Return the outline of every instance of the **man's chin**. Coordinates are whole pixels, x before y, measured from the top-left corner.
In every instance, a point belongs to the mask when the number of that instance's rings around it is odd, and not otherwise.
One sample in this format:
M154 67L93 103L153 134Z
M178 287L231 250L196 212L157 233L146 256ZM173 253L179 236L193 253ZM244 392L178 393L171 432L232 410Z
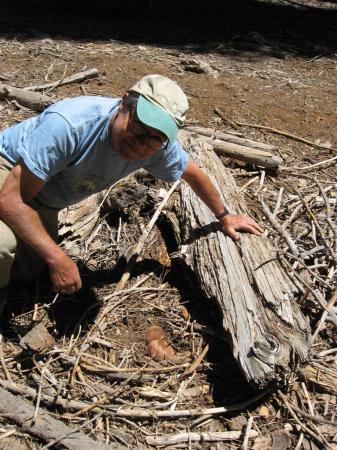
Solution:
M140 154L140 153L136 151L131 147L128 146L128 147L121 148L118 152L121 158L122 159L128 161L140 160L144 160L149 158L149 155Z
M131 161L139 159L141 159L140 155L139 155L131 145L127 143L123 144L125 145L121 145L117 151L121 158L122 159L127 161Z
M122 160L129 161L133 161L138 159L142 159L134 155L131 155L120 153L120 157Z
M119 156L120 154L121 159L128 161L132 161L134 160L141 159L137 153L134 150L127 148L125 149L121 149L123 150L119 151Z

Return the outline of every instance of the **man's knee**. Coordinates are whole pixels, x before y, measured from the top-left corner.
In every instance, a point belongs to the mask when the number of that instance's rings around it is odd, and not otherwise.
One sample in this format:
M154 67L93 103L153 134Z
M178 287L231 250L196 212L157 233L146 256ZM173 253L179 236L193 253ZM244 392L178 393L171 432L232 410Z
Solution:
M0 253L1 257L5 257L6 258L10 257L14 257L17 245L17 239L14 233L4 222L0 220Z
M10 276L11 269L14 261L17 244L17 240L15 235L11 229L2 221L0 219L0 289L4 287L8 284Z

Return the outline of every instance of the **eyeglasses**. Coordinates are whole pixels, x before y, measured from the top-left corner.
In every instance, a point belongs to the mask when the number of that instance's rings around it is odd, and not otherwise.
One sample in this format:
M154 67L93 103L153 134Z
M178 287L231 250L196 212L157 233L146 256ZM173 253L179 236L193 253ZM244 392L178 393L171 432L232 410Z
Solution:
M166 149L168 144L168 140L163 137L158 136L150 134L143 124L135 117L136 115L134 107L129 114L129 119L127 127L131 132L134 136L137 143L142 146L147 145L153 150L157 151Z

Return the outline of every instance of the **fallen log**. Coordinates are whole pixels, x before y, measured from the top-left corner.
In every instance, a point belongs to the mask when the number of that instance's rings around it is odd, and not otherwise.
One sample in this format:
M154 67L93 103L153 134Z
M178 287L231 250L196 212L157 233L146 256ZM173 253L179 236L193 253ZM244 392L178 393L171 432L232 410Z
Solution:
M214 129L195 126L187 126L184 130L194 133L214 139L236 144L246 146L257 149L268 151L272 151L276 149L275 146L246 138L241 137L233 134L221 132Z
M3 98L16 101L21 105L35 111L40 112L59 99L53 99L45 94L41 94L35 91L54 88L58 86L82 81L97 76L99 71L95 68L81 72L77 73L60 80L42 85L33 86L24 88L19 88L0 83L0 98Z
M28 108L38 112L42 111L44 109L51 104L55 102L52 98L43 94L38 93L34 92L30 92L20 88L18 88L3 84L0 84L0 98L3 98L17 101L21 105Z
M48 83L43 85L38 85L24 88L25 91L39 91L52 88L63 85L84 81L84 80L98 76L99 71L95 68L93 68L85 71L74 74L70 76L57 81Z
M233 241L218 230L213 215L185 182L181 184L180 197L175 206L175 211L167 213L177 242L181 249L178 259L181 264L192 270L204 295L216 302L222 312L223 327L231 336L234 356L247 380L261 386L272 380L276 380L292 368L293 360L304 361L308 356L310 333L308 322L295 302L298 290L276 259L271 244L265 236L259 237L242 234L239 244ZM226 171L217 155L212 150L212 146L202 138L196 138L186 131L180 133L180 141L190 153L192 158L209 176L221 194L225 205L234 214L248 214L244 200L235 184L234 178Z
M106 445L95 441L76 429L73 429L53 417L41 409L39 409L37 419L33 422L35 407L26 400L8 392L4 388L0 387L0 411L1 415L5 415L8 419L19 425L22 431L43 440L47 442L54 441L52 448L63 448L74 450L90 449L97 450L121 449L126 447L117 444Z
M217 140L212 142L214 151L220 156L223 156L242 161L259 166L267 168L277 168L283 163L283 159L268 152L239 145L231 143L227 143Z
M194 135L201 135L206 137L204 139L212 145L213 149L218 155L242 161L259 166L270 168L277 168L284 163L282 158L271 153L272 150L275 150L275 147L255 141L220 132L211 129L191 126L184 129Z

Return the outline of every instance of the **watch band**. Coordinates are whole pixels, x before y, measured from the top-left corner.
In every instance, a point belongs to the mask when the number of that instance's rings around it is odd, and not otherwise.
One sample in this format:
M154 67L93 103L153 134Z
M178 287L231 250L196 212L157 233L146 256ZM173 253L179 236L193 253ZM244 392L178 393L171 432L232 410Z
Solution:
M215 215L215 217L217 220L221 220L222 219L229 214L230 214L228 210L224 207L224 211L220 214L219 215Z

